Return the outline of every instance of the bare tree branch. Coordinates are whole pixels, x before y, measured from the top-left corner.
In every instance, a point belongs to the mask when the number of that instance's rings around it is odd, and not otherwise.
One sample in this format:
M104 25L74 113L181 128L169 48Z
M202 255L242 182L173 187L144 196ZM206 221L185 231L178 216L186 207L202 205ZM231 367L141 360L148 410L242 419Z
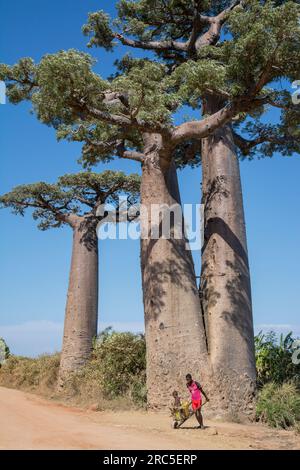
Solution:
M225 104L224 107L214 113L203 119L198 121L192 121L186 122L176 127L172 132L170 141L172 146L176 146L178 144L190 139L201 139L211 135L214 131L230 122L239 112L248 112L266 104L270 101L268 97L260 98L255 98L252 96L241 96L238 100Z
M134 48L140 48L145 50L166 51L174 50L177 51L187 51L187 42L181 42L170 40L166 41L143 41L130 39L116 32L114 35L116 39L117 39L124 45Z
M252 148L268 140L266 136L260 136L255 139L251 140L246 139L234 131L233 130L233 135L235 144L241 151L243 155L247 155L251 149Z
M236 106L232 104L225 106L217 112L199 121L194 121L186 122L178 126L173 130L171 138L171 144L175 146L176 145L189 139L201 139L206 137L214 132L215 130L228 122L237 114L238 110Z
M105 142L93 140L94 139L85 138L85 141L89 144L90 148L97 148L98 150L110 152L116 151L117 155L121 158L133 160L142 163L144 159L144 154L140 152L127 150L124 145L124 141L120 139L113 140L109 142ZM89 149L84 152L88 153Z
M94 206L94 202L92 202L85 198L81 196L77 195L76 194L76 199L83 204L84 204L92 208L93 210Z
M126 150L121 154L120 155L121 158L133 160L142 163L145 157L144 154L136 151L130 151Z
M280 145L286 145L287 141L291 141L294 139L290 136L273 134L269 132L262 130L261 134L259 134L256 138L252 139L247 139L243 137L239 134L237 132L233 131L234 142L241 151L243 155L247 155L251 149L265 142L274 143Z
M222 27L226 20L229 13L235 8L239 5L243 3L242 0L235 0L230 6L214 17L208 18L210 26L207 32L200 36L195 42L195 47L197 51L201 48L208 45L215 45L219 41L221 33Z
M54 214L55 218L59 221L69 224L72 227L74 227L76 223L80 218L81 217L75 214L67 214L63 213L58 209L47 201L46 201L40 194L39 199L41 202L41 206L37 205L36 207L41 207L47 209Z

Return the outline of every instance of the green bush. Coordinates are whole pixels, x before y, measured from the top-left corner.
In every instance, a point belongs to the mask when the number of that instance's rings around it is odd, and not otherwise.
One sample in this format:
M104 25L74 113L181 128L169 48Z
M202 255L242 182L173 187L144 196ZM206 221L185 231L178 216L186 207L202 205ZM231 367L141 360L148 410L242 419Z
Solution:
M144 336L131 333L117 333L107 329L98 336L94 343L94 348L90 361L78 372L70 376L65 388L67 392L77 395L85 396L89 401L94 400L101 401L102 398L109 400L115 399L119 397L125 398L130 402L140 405L146 403L146 387L145 383L146 369L146 349Z
M300 381L300 364L294 364L292 360L294 340L291 333L285 336L281 335L278 339L275 333L271 332L264 334L261 331L255 338L256 367L257 371L257 382L259 390L256 409L257 419L273 427L282 428L286 429L290 427L299 427L300 423L300 395L299 391Z
M269 382L274 382L278 384L282 384L291 380L299 384L300 382L300 364L293 364L292 357L294 351L293 346L294 340L291 333L285 336L280 335L279 340L274 332L271 331L264 335L261 331L255 338L255 347L256 359L257 379L258 387L260 388L265 384Z
M145 372L141 374L136 377L136 378L132 380L130 387L130 396L134 403L139 404L137 405L142 405L146 404L147 400L146 376L146 371L143 371Z
M96 344L90 366L97 365L102 372L103 382L105 393L108 397L112 397L126 393L134 383L136 388L137 383L144 380L146 365L146 349L144 337L141 335L135 335L131 333L117 333L114 332L104 339L100 338Z
M264 385L258 396L256 411L258 420L267 424L273 427L286 429L290 427L298 427L300 422L300 395L296 385L293 383L283 383L282 386L272 382Z
M65 385L64 391L59 397L71 399L79 404L89 404L97 402L100 407L114 407L121 398L124 406L139 405L144 405L146 401L146 349L144 336L131 333L117 333L108 328L101 333L95 340L91 358L83 368L76 373L70 375ZM54 355L44 355L34 359L15 356L10 356L3 365L0 371L0 385L40 393L47 396L55 394L60 358L58 353Z

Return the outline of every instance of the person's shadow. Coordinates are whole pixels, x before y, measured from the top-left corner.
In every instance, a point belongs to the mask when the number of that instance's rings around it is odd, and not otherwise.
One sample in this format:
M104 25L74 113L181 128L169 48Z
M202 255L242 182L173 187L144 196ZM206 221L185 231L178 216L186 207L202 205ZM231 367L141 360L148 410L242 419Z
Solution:
M204 428L200 429L199 426L200 425L195 425L197 426L182 426L176 429L178 429L178 430L182 429L189 430L194 429L204 430L209 428L209 426L204 426Z

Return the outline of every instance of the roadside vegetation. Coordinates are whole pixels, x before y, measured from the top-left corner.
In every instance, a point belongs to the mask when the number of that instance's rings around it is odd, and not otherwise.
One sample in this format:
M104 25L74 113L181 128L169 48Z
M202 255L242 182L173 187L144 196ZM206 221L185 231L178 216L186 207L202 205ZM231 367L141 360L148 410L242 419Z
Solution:
M144 336L140 334L126 333L118 333L107 327L94 341L93 353L87 364L78 372L70 376L62 392L58 394L56 390L58 376L60 357L58 353L51 355L43 355L37 358L31 358L8 355L0 370L0 385L37 393L49 397L82 406L92 406L97 410L119 408L146 407L146 348ZM255 337L258 394L257 398L256 419L272 427L287 429L292 428L300 431L300 364L295 364L295 341L290 333L284 336L277 337L273 331L266 334L260 333Z
M298 431L300 428L300 364L295 363L300 356L297 352L300 347L300 341L298 347L291 333L277 337L275 333L271 331L267 334L259 333L255 338L256 363L258 392L256 411L256 419L273 427L286 429L290 427L295 427Z
M120 398L122 407L145 407L146 399L145 371L146 367L145 350L145 340L143 335L130 333L116 333L109 327L95 339L92 356L86 365L78 372L70 375L62 391L57 393L57 384L60 360L60 354L42 355L37 358L30 358L11 355L4 363L0 371L0 385L32 392L56 399L83 406L93 406L97 409L120 407Z

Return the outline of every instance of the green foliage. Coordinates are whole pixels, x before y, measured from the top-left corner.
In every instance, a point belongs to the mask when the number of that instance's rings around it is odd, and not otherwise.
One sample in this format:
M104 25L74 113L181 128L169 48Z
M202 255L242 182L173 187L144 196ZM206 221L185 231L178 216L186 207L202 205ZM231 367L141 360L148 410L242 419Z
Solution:
M73 123L78 117L78 113L75 112L74 108L84 102L92 106L98 103L102 91L106 90L108 85L106 81L92 72L92 67L95 61L87 54L72 49L67 51L62 51L56 54L49 54L43 57L37 69L36 80L38 84L38 88L32 96L32 101L38 117L42 122L56 126L62 123Z
M34 90L35 82L36 67L32 58L23 58L16 65L10 66L4 64L0 64L0 80L6 81L6 93L11 103L16 104L24 100L30 99Z
M282 77L287 77L292 81L299 77L300 34L299 21L299 6L289 1L276 9L271 1L263 3L253 0L247 0L245 8L237 8L231 14L226 24L227 32L226 40L220 42L219 47L207 46L199 50L197 62L191 59L179 65L171 80L179 80L181 92L186 96L186 100L192 105L204 95L208 90L235 98L252 93L254 84L265 74L266 80L264 87ZM279 96L280 92L272 88L273 97Z
M201 99L207 90L218 93L223 93L226 88L226 82L225 78L226 70L224 66L216 60L208 59L202 59L204 60L195 61L191 60L180 65L176 69L166 81L171 87L177 89L176 93L180 102L186 103L194 108L199 107Z
M290 427L299 427L300 423L300 365L294 364L292 360L292 356L295 350L293 347L294 341L291 332L285 336L281 334L279 340L273 331L266 334L259 333L255 338L257 378L259 389L256 410L257 420L265 423L273 427L286 429Z
M206 0L199 2L193 2L186 0L140 0L136 1L128 0L121 0L117 2L118 20L116 23L123 32L137 37L142 40L153 40L163 38L169 38L180 37L187 38L191 30L189 27L193 20L196 8L200 9L204 12L208 10L213 2ZM227 2L217 1L219 8Z
M86 381L87 380L97 381L104 397L108 399L120 396L130 395L135 402L140 402L145 400L145 375L146 363L145 355L146 349L144 336L131 333L118 333L109 330L101 334L96 341L92 357L90 361L79 374L80 380Z
M258 420L273 427L286 429L290 427L295 427L299 426L300 420L300 393L294 383L284 383L281 385L271 382L266 384L260 392L258 398L256 412Z
M135 405L142 406L146 403L146 351L145 340L142 335L127 333L116 333L109 327L95 338L93 353L85 367L78 372L71 375L66 383L63 394L59 394L61 398L73 399L77 404L94 404L96 400L100 407L108 407L114 402L122 399L122 407ZM56 355L43 355L35 359L13 356L9 357L0 370L0 385L36 392L47 396L52 395L55 391L57 381L60 357Z
M291 333L285 336L281 335L278 342L275 332L270 332L264 335L261 331L255 338L256 367L257 371L257 379L259 387L261 387L265 384L271 382L279 384L292 380L300 385L300 364L293 364L292 357L294 351L293 346L294 340Z
M299 66L300 42L299 13L299 6L292 2L288 1L275 9L272 1L260 2L256 0L248 0L244 9L237 9L231 14L227 27L229 32L232 36L232 40L223 42L221 60L225 61L228 80L233 82L232 92L236 95L248 92L263 73L267 73L267 82L270 83L280 77L289 77L292 81L299 76Z
M104 407L109 407L119 400L122 400L121 407L136 405L140 406L144 406L146 402L146 373L145 354L146 350L145 341L143 336L130 333L116 333L111 328L107 328L95 339L93 352L90 361L78 372L69 376L65 386L65 394L72 397L78 401L83 401L87 403L97 402L100 409Z
M69 141L83 142L81 159L79 161L84 168L91 169L97 162L107 163L111 161L116 154L117 156L122 145L127 149L134 148L138 150L142 150L142 141L138 131L134 130L124 129L119 126L109 126L101 121L95 122L85 120L84 122L74 125L60 125L57 130L57 135L58 139L65 139Z
M38 118L45 123L57 127L62 124L71 124L77 121L80 114L81 105L84 103L91 106L101 102L102 92L108 88L109 83L93 73L92 68L94 61L91 56L76 50L71 49L67 51L61 51L55 54L46 54L38 65L33 65L32 59L22 59L15 65L10 67L4 64L0 64L0 76L7 84L9 99L15 103L25 99L30 99Z
M37 66L27 57L14 66L0 65L0 79L5 80L10 100L15 103L25 99L31 99L38 119L58 129L58 137L84 142L82 161L87 166L100 160L106 162L119 153L116 146L106 144L111 141L120 140L130 149L139 150L144 129L153 131L171 127L176 113L184 104L202 110L206 95L212 95L218 98L221 106L228 104L243 105L240 113L234 120L235 130L254 139L254 144L241 150L242 155L252 158L256 154L271 156L278 151L287 156L299 151L299 107L291 103L290 83L300 77L300 3L292 0L244 0L240 3L229 0L207 0L191 2L187 0L120 0L117 4L117 19L112 21L104 11L91 13L82 31L90 38L89 46L99 46L109 50L120 41L132 47L147 50L152 49L155 54L150 61L148 53L141 59L132 59L127 56L117 63L117 73L107 81L93 72L93 59L88 55L75 50L63 51L45 56ZM203 39L210 28L208 19L233 5L222 19L222 31L213 33L209 46ZM267 104L278 108L278 122L266 130L265 116L268 110ZM119 96L113 100L107 100L105 96L113 91ZM104 145L92 146L89 141L94 138ZM189 163L194 160L186 159L179 164ZM180 149L176 154L177 161L181 153Z
M164 84L165 67L149 60L134 61L125 73L117 76L109 81L103 79L92 71L93 59L88 55L72 49L54 54L45 55L35 69L30 97L35 112L39 120L56 128L58 138L68 138L69 140L82 141L90 136L91 131L85 132L89 124L96 127L98 140L104 143L112 137L122 134L125 139L131 139L134 134L133 144L135 145L136 137L132 126L122 128L122 118L126 117L132 122L137 122L138 119L150 126L159 123L169 124L171 113L179 104L177 95L170 92L168 85ZM27 95L27 84L20 80L16 71L22 66L20 62L12 67L0 64L0 71L8 86L17 90L20 96ZM125 102L121 99L107 101L106 96L114 91L125 97ZM108 120L109 115L119 116L120 122L112 123ZM101 112L90 122L90 110ZM115 149L110 149L103 152L104 159L109 157L109 151L113 154Z
M10 208L12 213L23 216L27 208L33 208L32 216L34 220L39 220L38 229L45 230L51 227L59 227L64 223L62 219L57 217L56 211L62 214L77 213L79 208L78 204L73 199L73 193L70 191L64 191L56 184L50 184L43 182L17 186L10 192L5 194L0 197L0 208Z
M82 200L89 202L90 205L95 206L99 200L103 203L112 203L118 201L119 196L127 194L132 202L135 203L139 195L140 187L140 176L136 174L127 175L121 171L106 170L100 173L90 172L80 172L76 174L70 174L62 176L58 179L58 186L72 192L74 199L79 201Z
M107 203L117 205L119 196L123 195L127 195L130 205L136 203L139 195L140 185L140 177L136 174L126 175L126 173L107 170L101 173L83 172L61 176L56 184L51 184L43 182L18 186L8 193L0 196L0 208L10 208L14 214L24 216L26 209L30 208L33 209L32 215L34 219L39 221L38 228L42 230L60 227L68 222L64 217L73 214L80 216L87 214L87 207L90 213L94 213L99 205Z
M263 123L258 119L248 120L242 128L240 128L240 132L246 133L248 138L255 141L262 138L262 142L258 144L242 153L241 157L251 159L257 154L266 157L272 157L276 151L282 155L280 156L292 156L295 152L299 154L300 152L300 114L295 105L295 110L284 111L281 115L281 118L279 124L271 124Z
M107 50L112 50L112 43L114 36L110 27L109 22L109 17L106 13L101 10L97 12L88 14L88 23L82 27L82 31L85 36L92 36L88 44L88 47L98 46L103 47Z
M179 106L180 102L176 93L171 93L167 82L165 82L166 70L165 66L148 60L133 62L131 66L124 74L118 76L113 80L112 85L114 89L128 94L130 113L132 116L148 123L153 124L160 122L164 124L170 122L171 112Z
M184 103L200 109L204 95L213 93L222 98L224 104L229 101L245 100L250 102L258 97L278 103L281 110L279 121L270 134L270 129L266 130L264 121L260 120L267 111L266 106L259 106L254 110L239 114L240 123L248 119L247 126L241 128L235 123L236 129L259 142L240 152L245 157L252 158L256 155L271 156L276 152L289 156L296 152L300 153L299 140L299 107L291 105L289 84L300 77L300 9L299 2L294 0L244 0L227 12L223 26L223 34L209 45L204 45L196 49L175 49L172 44L176 42L182 45L190 39L195 27L199 38L206 33L209 27L205 21L198 23L195 15L212 16L220 14L224 9L238 3L231 0L211 0L190 2L186 0L120 0L117 4L117 20L112 21L105 17L105 26L109 28L111 37L120 38L119 30L125 39L134 39L134 46L146 50L151 40L165 44L161 49L153 47L158 59L157 64L164 63L167 67L164 73L168 77L162 84L162 93L172 95L171 101L176 104L174 110ZM95 37L94 45L101 46L100 29L89 20L89 34ZM122 60L117 64L123 73L133 64L126 57L124 64ZM159 107L159 114L170 119L172 118ZM282 83L281 79L287 79L289 83ZM282 99L282 87L286 96ZM144 119L152 118L145 113ZM254 128L260 132L253 133ZM179 164L187 164L184 160ZM158 103L162 99L157 97ZM253 129L246 129L252 125Z

